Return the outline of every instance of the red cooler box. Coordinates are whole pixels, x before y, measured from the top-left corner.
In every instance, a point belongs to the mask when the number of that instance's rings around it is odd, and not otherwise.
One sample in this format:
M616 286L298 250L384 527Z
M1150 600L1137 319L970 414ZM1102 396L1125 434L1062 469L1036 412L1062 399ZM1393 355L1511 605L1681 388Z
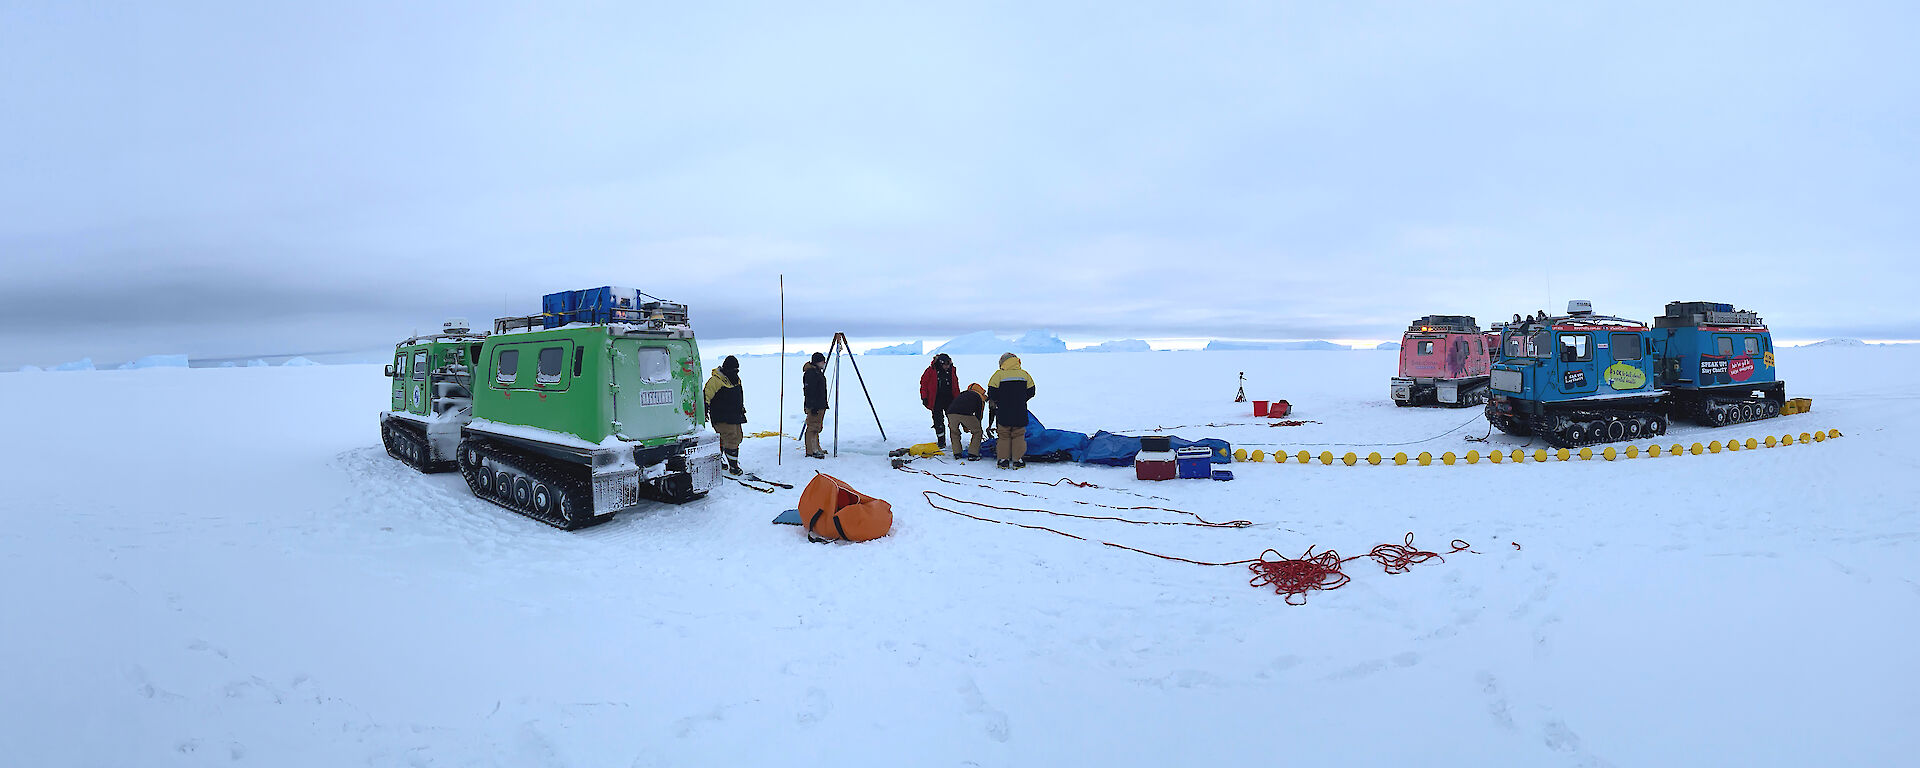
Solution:
M1134 466L1137 478L1143 480L1164 480L1175 479L1178 475L1178 464L1175 454L1171 452L1150 452L1142 451L1136 455Z

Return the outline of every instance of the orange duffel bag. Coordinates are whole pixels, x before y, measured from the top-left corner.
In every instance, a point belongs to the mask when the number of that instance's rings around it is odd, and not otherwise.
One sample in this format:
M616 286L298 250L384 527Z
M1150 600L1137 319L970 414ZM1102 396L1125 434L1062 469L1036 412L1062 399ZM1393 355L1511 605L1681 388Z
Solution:
M884 537L890 530L893 519L889 502L859 493L837 478L820 472L815 476L803 490L798 510L803 525L812 536L823 539L862 542Z

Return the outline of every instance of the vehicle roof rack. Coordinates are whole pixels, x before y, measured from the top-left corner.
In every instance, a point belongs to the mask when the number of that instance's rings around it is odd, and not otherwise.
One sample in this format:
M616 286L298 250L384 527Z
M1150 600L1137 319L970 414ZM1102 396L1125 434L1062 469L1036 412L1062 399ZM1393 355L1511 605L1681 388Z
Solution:
M1450 332L1477 333L1481 332L1473 316L1453 315L1426 315L1412 322L1408 327L1407 333L1424 332Z
M1764 327L1764 320L1756 312L1735 309L1731 304L1712 302L1671 302L1666 305L1666 314L1656 319L1655 328L1674 328L1708 326L1741 326Z

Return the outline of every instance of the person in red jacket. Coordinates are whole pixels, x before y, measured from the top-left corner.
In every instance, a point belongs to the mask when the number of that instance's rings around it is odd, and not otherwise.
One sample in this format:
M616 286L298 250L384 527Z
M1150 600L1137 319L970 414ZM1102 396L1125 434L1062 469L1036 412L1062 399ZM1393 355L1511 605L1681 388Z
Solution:
M947 447L946 411L953 399L959 392L958 377L950 357L945 354L937 354L922 375L920 383L921 402L931 411L933 429L936 435L937 446L942 449Z

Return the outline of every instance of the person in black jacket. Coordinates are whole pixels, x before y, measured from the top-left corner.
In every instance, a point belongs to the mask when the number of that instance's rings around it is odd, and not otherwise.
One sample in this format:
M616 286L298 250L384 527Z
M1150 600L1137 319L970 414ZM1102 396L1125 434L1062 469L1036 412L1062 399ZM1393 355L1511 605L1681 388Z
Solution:
M739 449L744 436L743 426L747 421L737 358L730 355L712 373L704 388L708 419L719 436L722 451L725 456L725 468L728 473L736 475L742 474L743 470L739 462Z
M998 460L997 467L1004 469L1019 469L1024 467L1025 433L1029 422L1027 404L1037 390L1031 375L1022 368L1020 359L1012 353L1005 353L1000 357L999 368L990 378L987 390L997 426L996 452Z
M803 387L804 399L803 408L806 414L805 426L803 431L806 455L811 458L822 459L827 455L820 446L819 437L823 430L825 414L829 407L824 369L825 358L822 353L814 352L809 361L803 365Z
M954 397L947 407L947 419L950 431L950 438L955 457L962 460L971 460L979 456L978 448L983 438L982 420L985 406L985 390L975 382ZM963 432L971 437L971 445L962 442Z

